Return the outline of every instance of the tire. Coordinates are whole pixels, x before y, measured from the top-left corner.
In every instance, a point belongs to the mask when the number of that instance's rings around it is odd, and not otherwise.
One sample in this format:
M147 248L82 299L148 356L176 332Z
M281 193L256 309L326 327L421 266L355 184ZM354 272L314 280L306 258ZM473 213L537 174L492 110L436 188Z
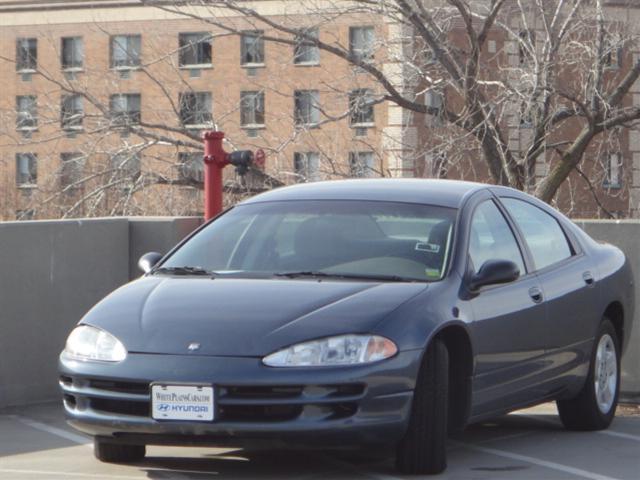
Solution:
M109 443L95 437L94 442L94 455L99 461L109 463L130 463L140 461L145 457L146 451L145 445L124 445Z
M557 405L560 418L564 426L569 430L588 431L600 430L608 428L614 417L617 406L620 386L620 343L615 330L610 320L604 318L597 333L589 367L589 372L585 384L576 397L566 400L558 400ZM606 352L611 352L614 358L607 356L610 360L608 364L597 363L601 360L607 360ZM605 369L604 375L596 387L596 377ZM610 392L609 394L605 393L599 396L599 392ZM610 371L615 367L615 372ZM615 380L615 385L610 384ZM602 355L604 349L605 355Z
M448 350L442 340L436 338L428 348L424 356L419 372L413 397L412 408L408 429L404 437L398 444L396 454L396 468L403 474L438 474L446 469L446 448L448 421L449 359Z

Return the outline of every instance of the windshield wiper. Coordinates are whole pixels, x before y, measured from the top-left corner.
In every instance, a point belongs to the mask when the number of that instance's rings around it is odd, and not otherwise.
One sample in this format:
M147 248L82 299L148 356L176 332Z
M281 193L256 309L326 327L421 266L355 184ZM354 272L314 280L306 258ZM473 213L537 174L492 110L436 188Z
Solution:
M397 282L419 282L419 279L408 278L395 275L373 274L340 273L332 273L320 271L294 271L292 272L280 272L272 274L277 277L296 278L304 277L317 278L334 278L343 279L366 280L378 281Z
M211 276L215 276L216 272L209 271L200 267L188 266L181 266L179 267L160 267L156 269L153 273L169 274L176 275L192 275Z

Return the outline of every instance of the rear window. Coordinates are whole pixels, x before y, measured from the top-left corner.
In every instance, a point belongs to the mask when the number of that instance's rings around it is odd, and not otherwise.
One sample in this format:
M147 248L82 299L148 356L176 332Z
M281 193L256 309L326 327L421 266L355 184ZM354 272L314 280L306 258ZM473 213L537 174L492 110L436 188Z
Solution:
M512 198L501 198L502 202L522 232L534 260L535 267L539 270L559 262L572 256L572 251L564 232L555 218L537 207L526 202Z

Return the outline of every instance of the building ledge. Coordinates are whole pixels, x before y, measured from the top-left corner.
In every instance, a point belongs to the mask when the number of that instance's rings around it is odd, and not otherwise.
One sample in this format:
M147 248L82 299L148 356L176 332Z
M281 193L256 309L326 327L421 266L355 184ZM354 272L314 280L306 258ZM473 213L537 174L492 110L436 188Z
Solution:
M119 71L133 71L140 70L142 66L138 65L123 65L119 66L115 66L109 67L112 69L110 70Z
M0 0L0 13L9 12L21 12L51 10L64 10L75 9L108 8L137 7L141 6L139 0L57 0L28 0L24 1L14 0Z
M213 65L212 63L209 63L205 64L198 64L180 65L179 68L181 70L198 70L209 69L213 69Z

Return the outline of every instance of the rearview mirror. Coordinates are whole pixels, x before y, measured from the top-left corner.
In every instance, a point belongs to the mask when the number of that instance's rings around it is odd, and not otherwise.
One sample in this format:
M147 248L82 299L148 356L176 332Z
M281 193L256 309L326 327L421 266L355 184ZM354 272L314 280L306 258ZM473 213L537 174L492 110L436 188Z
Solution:
M483 286L513 282L520 276L520 269L513 261L493 259L495 260L487 260L481 267L477 274L473 275L469 283L469 290L476 291Z
M163 255L157 252L148 252L140 257L138 262L138 266L145 274L149 272L159 261L163 256Z

